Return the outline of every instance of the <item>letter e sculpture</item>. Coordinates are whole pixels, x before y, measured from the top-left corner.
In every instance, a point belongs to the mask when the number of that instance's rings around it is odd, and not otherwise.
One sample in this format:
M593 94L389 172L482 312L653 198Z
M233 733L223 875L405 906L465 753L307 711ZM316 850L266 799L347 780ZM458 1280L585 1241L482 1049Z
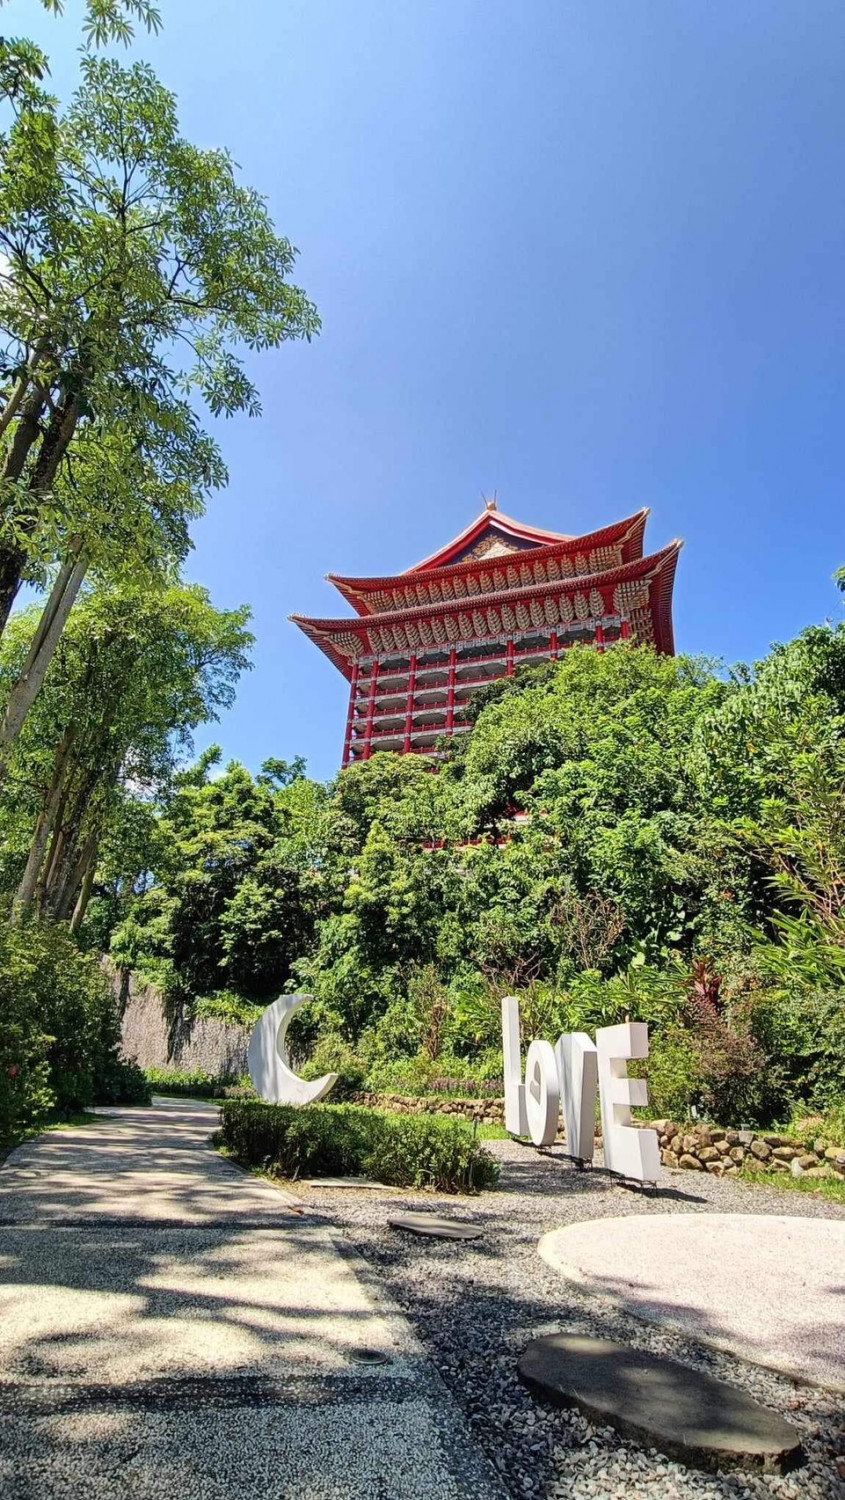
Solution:
M632 1123L631 1107L645 1105L648 1101L646 1080L628 1078L626 1061L648 1057L648 1027L644 1022L629 1022L614 1026L598 1029L596 1033L605 1167L616 1173L640 1181L655 1181L662 1176L657 1132L652 1130L635 1128Z

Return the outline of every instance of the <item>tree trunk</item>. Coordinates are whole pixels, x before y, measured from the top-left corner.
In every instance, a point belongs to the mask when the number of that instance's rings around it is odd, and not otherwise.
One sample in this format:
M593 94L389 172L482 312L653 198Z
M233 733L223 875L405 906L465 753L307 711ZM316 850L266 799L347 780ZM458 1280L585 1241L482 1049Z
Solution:
M0 416L0 437L5 433L19 409L28 389L31 377L31 371L27 370L18 380Z
M91 765L76 789L69 807L67 801L63 804L61 822L49 857L44 880L37 893L39 908L42 912L50 911L57 918L62 909L65 894L76 867L79 842L85 818L98 785L109 785L113 773L111 763L98 755L94 745ZM74 896L84 870L84 860L73 892Z
M0 636L4 631L16 597L21 585L23 571L26 561L26 552L19 547L12 545L5 547L0 546Z
M71 866L70 859L65 868L63 882L55 897L54 914L57 920L69 920L77 903L77 899L89 869L96 861L97 846L99 839L99 830L95 828L88 833L80 853Z
M36 371L46 351L45 343L38 343L33 350L24 370L18 380L0 417L0 438L6 432L21 406L29 390Z
M97 863L97 848L95 847L84 875L76 904L71 918L70 927L72 932L76 932L80 927L85 916L92 892Z
M16 427L3 470L3 479L14 480L20 479L30 453L41 434L40 420L46 404L46 393L42 387L37 386L24 403L19 421Z
M53 411L42 440L35 466L28 487L32 493L39 496L50 489L55 479L59 464L73 438L79 415L79 396L75 393L68 397L64 404Z
M45 393L41 387L36 387L25 402L13 436L3 469L2 479L16 481L20 479L30 453L41 434L40 419L46 403ZM6 544L0 547L0 636L4 631L21 582L27 555L25 547L17 540L10 538ZM31 530L35 523L35 515L27 516L24 531Z
M0 637L4 631L23 577L28 555L27 545L20 537L28 538L37 525L40 503L53 484L59 464L73 437L79 414L79 397L74 393L62 406L54 410L43 436L38 454L27 489L32 498L31 505L20 506L19 537L0 548ZM18 423L3 473L5 479L20 479L27 460L42 431L40 419L45 403L44 393L38 386L24 406L22 415Z
M26 866L13 901L11 916L12 924L17 923L32 905L47 846L55 825L57 815L65 797L64 774L68 756L76 733L72 725L65 733L57 749L53 777L44 804L38 818Z
M22 671L12 687L0 725L0 770L19 736L26 717L43 683L45 675L72 607L84 579L88 564L79 542L75 555L62 564L43 611Z
M41 875L36 884L34 899L39 915L44 915L50 903L50 892L58 870L67 841L67 834L63 820L67 796L66 789L62 796L60 811L56 817L53 834L46 862L42 869Z

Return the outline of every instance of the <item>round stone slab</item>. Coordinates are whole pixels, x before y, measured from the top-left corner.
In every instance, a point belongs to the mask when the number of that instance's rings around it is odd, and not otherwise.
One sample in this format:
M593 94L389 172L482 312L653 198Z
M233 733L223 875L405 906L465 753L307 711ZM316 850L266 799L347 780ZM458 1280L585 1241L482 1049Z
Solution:
M418 1235L457 1240L473 1240L481 1237L484 1231L481 1226L470 1222L451 1219L427 1213L411 1213L388 1219L389 1227L405 1230Z
M676 1328L749 1360L845 1392L845 1341L842 1336L842 1289L845 1260L845 1220L796 1216L707 1213L641 1214L583 1222L544 1234L539 1243L539 1255L568 1279L597 1294L608 1296L642 1319Z
M560 1405L575 1407L590 1418L612 1426L623 1435L656 1446L669 1457L708 1468L755 1468L770 1472L791 1468L801 1459L800 1438L794 1428L738 1388L669 1359L608 1341L581 1336L553 1335L536 1339L527 1345L518 1362L520 1379L533 1391Z

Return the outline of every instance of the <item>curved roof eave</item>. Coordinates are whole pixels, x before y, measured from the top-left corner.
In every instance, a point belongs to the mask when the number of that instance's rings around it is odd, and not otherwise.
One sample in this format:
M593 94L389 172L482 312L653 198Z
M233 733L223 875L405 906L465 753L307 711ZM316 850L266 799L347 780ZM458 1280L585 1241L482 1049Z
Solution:
M434 603L374 615L319 619L293 614L288 618L316 643L348 679L351 675L352 663L349 657L333 647L331 637L347 635L365 636L368 627L381 628L426 616L465 611L467 607L478 608L483 599L484 608L514 600L524 600L538 593L576 593L586 588L597 588L647 577L657 648L666 654L674 654L674 637L671 610L673 586L678 557L684 543L676 539L658 552L597 574L581 575L550 583L525 585L484 595L473 599Z
M554 532L542 534L554 539L515 553L478 559L471 558L457 563L411 568L399 574L379 577L351 577L329 573L325 581L332 583L360 616L384 612L372 608L367 598L368 594L407 587L415 572L422 573L421 583L432 583L440 579L466 576L502 563L510 557L522 563L529 561L534 551L558 556L590 551L623 542L629 554L623 561L627 562L642 558L644 533L650 510L646 506L633 515L596 531L573 537L555 536ZM500 518L500 512L486 512L479 522L494 515ZM467 542L466 534L450 547Z

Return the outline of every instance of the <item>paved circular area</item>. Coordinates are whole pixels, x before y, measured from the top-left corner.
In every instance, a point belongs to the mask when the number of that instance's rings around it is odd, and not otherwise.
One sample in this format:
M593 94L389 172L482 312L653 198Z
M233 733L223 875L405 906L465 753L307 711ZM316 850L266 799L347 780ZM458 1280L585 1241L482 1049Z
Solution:
M789 1216L697 1213L688 1215L653 1214L587 1221L544 1234L538 1246L543 1259L570 1280L589 1290L613 1298L638 1317L677 1328L749 1359L827 1386L845 1390L845 1341L841 1335L845 1308L845 1221Z

